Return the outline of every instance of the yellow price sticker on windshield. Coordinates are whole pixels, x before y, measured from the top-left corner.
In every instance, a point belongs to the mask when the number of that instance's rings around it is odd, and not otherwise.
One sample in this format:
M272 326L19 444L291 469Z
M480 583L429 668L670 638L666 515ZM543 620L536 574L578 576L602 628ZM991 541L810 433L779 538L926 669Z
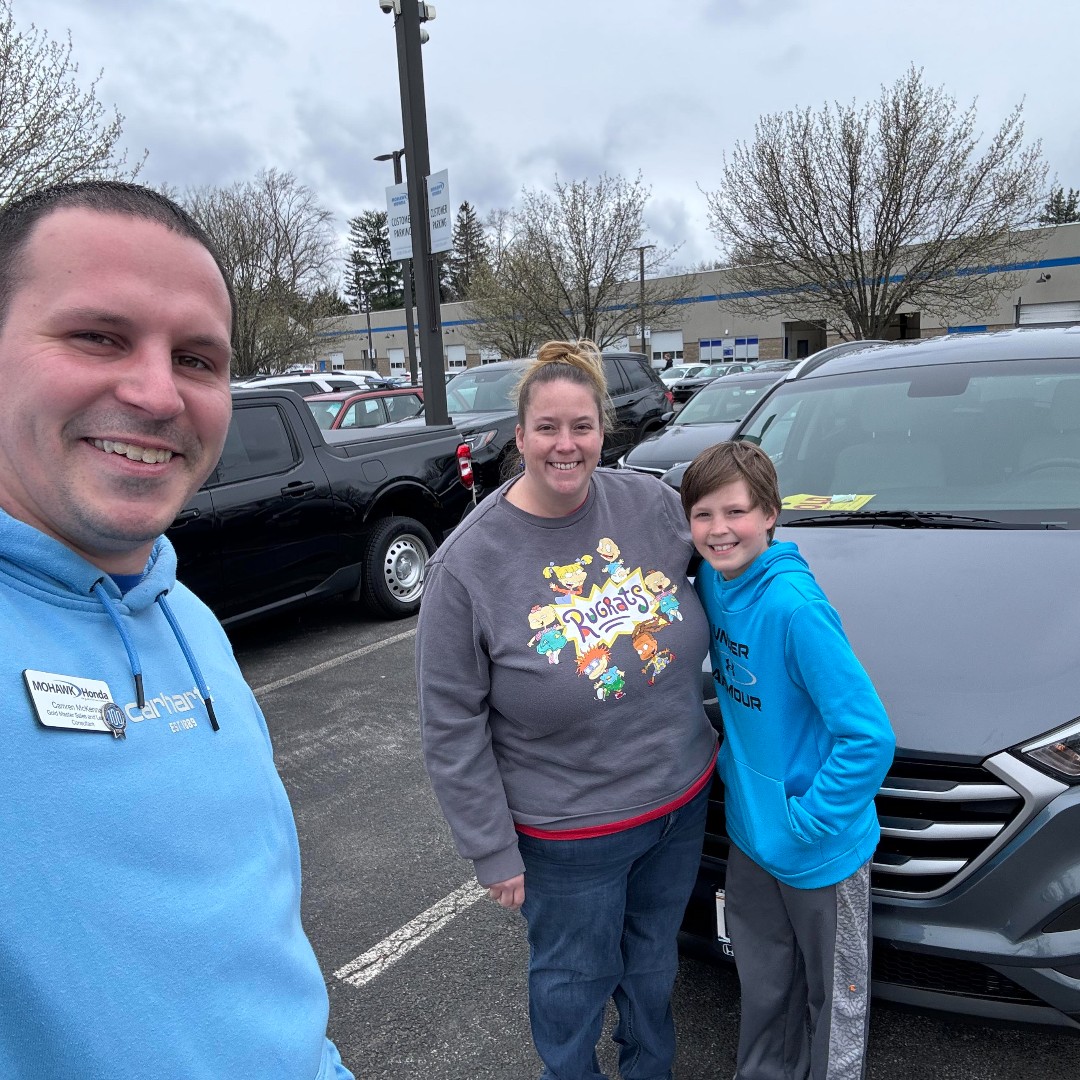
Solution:
M782 508L786 510L855 511L862 507L876 496L873 494L844 493L829 495L797 494L782 498Z

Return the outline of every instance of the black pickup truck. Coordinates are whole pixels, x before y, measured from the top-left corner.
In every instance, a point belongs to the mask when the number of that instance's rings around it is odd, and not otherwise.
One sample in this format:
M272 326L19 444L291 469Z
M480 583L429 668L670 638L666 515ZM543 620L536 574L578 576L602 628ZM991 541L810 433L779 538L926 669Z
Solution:
M224 624L235 623L320 597L341 596L361 601L381 617L398 618L414 614L419 608L426 564L437 545L465 514L471 496L459 480L456 451L462 439L451 425L399 430L386 427L333 432L321 431L302 397L288 390L254 389L233 391L233 417L219 463L209 479L177 517L167 534L178 552L178 577L206 602Z

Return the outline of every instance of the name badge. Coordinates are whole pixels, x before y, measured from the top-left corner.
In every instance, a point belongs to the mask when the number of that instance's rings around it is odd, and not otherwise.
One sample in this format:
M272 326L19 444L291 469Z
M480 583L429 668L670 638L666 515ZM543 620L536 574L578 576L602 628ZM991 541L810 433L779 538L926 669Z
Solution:
M38 719L44 726L74 730L111 733L118 738L123 737L127 717L114 702L107 682L27 669L22 673Z

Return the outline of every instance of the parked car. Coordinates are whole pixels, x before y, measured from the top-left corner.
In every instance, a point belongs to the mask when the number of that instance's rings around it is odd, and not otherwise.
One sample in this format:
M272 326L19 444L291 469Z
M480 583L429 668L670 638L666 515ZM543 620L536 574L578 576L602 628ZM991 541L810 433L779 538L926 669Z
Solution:
M390 380L373 371L352 371L348 372L322 373L306 376L289 375L257 377L233 384L234 388L276 388L293 390L303 396L326 393L357 388L365 389L390 387L394 385Z
M670 384L670 389L673 395L674 404L679 407L685 404L694 393L709 382L716 378L733 373L753 371L753 366L745 362L734 362L708 365L694 375L682 378Z
M661 476L679 463L689 463L699 453L715 443L730 439L739 423L777 380L776 374L750 372L721 376L699 389L668 425L643 440L620 459L620 466Z
M874 950L873 991L882 999L985 1016L1080 1027L1080 646L1080 327L940 337L858 351L799 369L778 382L735 433L767 450L777 468L783 500L776 539L796 541L841 616L847 635L882 696L898 740L895 761L877 799L882 838L872 862ZM717 936L715 892L723 886L727 852L721 784L714 788L702 871L683 929L719 956L726 950Z
M167 533L178 554L178 577L205 601L225 625L323 598L340 596L360 601L382 617L401 618L417 612L423 592L425 567L437 545L459 521L472 501L458 473L459 435L449 424L402 431L393 425L350 431L321 431L303 399L288 389L244 389L233 392L233 414L222 455L210 478L183 509Z
M886 339L854 339L827 346L801 359L780 359L759 361L755 363L754 371L788 371L799 365L806 367L814 367L839 356L861 351L881 345L890 344Z
M681 379L691 377L701 372L708 365L704 363L674 365L670 368L659 371L660 379L668 387Z
M348 391L308 396L305 400L321 430L332 430L374 427L390 422L415 416L423 406L423 389L418 387Z
M793 369L801 362L806 361L792 360L768 360L758 362L753 365L754 372L770 372L779 373L789 371Z
M446 386L448 413L471 451L479 496L490 492L511 474L518 460L515 439L517 417L512 395L527 360L496 361L459 372ZM605 433L602 459L604 465L614 465L620 456L647 435L663 426L673 415L671 397L643 355L632 353L606 353L603 357L604 371L610 396L616 411L616 426ZM401 422L409 426L421 423L419 419Z

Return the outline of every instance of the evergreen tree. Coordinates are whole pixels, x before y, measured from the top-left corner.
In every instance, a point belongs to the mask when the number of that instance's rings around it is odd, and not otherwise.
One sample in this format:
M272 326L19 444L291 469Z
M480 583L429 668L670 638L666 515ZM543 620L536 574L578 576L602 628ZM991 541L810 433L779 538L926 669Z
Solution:
M391 261L387 214L384 210L366 210L350 220L349 251L345 279L346 296L356 313L363 312L368 301L374 311L394 309L403 306L403 287L400 263Z
M1040 224L1047 225L1065 224L1080 221L1080 192L1070 187L1066 193L1062 185L1052 189L1038 220Z
M484 228L473 206L466 200L460 206L454 223L451 252L443 259L441 281L445 300L458 301L469 299L471 291L483 269L489 265L489 252Z

